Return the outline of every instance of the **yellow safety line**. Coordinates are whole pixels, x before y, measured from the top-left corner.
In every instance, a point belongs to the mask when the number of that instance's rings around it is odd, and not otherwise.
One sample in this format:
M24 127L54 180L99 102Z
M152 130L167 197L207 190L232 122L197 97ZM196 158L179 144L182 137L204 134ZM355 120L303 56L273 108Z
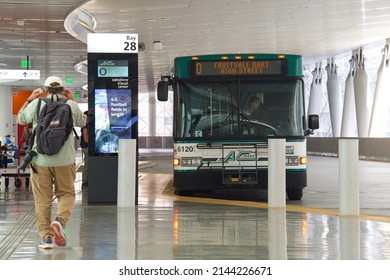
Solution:
M172 179L168 184L166 188L163 192L163 195L171 197L173 200L197 203L203 203L221 205L225 205L245 207L250 207L264 209L279 209L288 211L293 212L306 213L310 213L326 215L335 216L340 216L339 211L334 209L320 208L304 206L288 205L284 208L269 208L268 203L248 201L241 201L210 198L189 197L183 196L178 196L174 194L173 188L173 184ZM361 214L358 216L344 216L344 218L350 218L380 222L390 223L390 216L381 215L365 214Z

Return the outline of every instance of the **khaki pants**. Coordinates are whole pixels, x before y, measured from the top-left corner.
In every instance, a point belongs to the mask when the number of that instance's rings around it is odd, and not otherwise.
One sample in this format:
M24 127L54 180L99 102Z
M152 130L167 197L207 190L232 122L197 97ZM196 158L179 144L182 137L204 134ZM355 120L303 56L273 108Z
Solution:
M43 239L48 235L54 235L50 230L50 226L52 219L51 214L52 210L53 192L53 184L54 186L54 194L58 201L58 205L56 218L60 220L63 226L65 227L72 213L75 200L75 190L74 185L76 174L76 165L74 164L56 167L46 167L40 166L34 163L33 166L36 171L31 173L32 188L34 197L36 222L38 229L39 236Z

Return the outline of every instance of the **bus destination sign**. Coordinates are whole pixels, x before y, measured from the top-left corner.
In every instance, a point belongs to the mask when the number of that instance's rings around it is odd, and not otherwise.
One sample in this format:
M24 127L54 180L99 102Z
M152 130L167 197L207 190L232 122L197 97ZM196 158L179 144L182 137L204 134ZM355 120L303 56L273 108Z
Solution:
M194 60L189 62L189 72L190 76L195 77L214 76L252 76L275 75L287 75L287 60L283 59L253 59L251 60L234 60L202 61Z

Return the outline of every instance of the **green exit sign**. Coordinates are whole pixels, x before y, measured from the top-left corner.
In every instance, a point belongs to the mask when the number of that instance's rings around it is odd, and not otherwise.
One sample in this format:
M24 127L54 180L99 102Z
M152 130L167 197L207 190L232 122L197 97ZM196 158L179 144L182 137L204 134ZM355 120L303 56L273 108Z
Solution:
M81 93L79 92L75 92L74 96L75 96L76 99L80 99L81 97Z
M68 84L72 84L73 82L73 78L71 77L66 77L65 79L65 83Z
M21 68L30 68L31 66L31 62L26 60L21 60Z

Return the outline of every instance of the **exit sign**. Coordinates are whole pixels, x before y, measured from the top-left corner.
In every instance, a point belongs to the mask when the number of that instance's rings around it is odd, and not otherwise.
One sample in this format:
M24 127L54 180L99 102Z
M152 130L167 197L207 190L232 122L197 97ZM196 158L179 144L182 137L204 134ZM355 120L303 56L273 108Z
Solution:
M30 68L31 66L31 62L26 60L22 60L20 65L22 69L23 68Z

